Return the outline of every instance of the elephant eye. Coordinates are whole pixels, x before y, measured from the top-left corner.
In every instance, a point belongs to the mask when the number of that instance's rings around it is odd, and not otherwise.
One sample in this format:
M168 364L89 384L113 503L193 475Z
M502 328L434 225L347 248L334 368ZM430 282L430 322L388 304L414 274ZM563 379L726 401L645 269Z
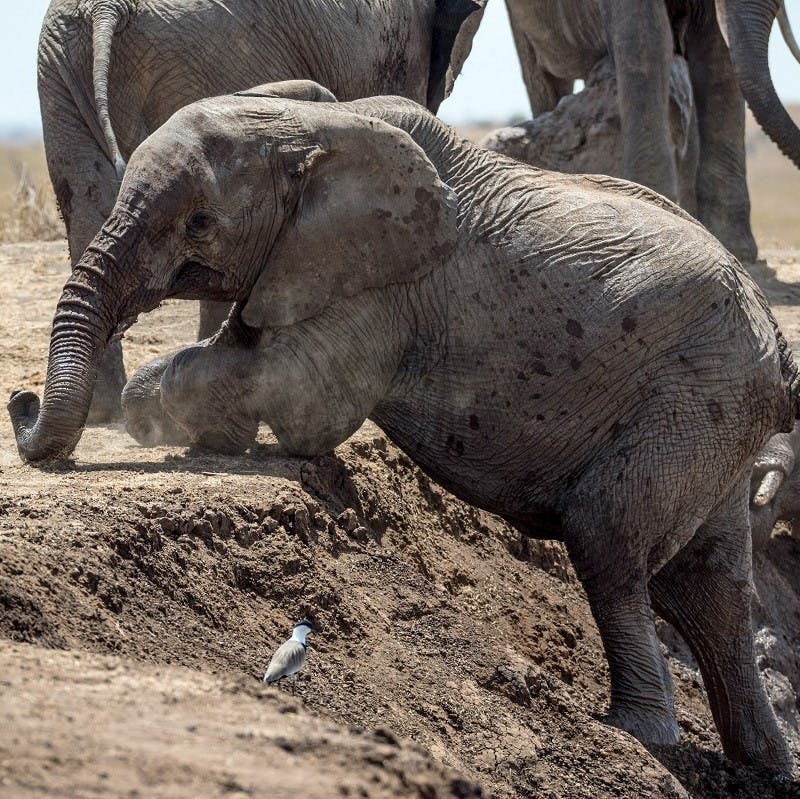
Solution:
M187 234L194 237L198 237L207 233L210 229L214 221L214 216L209 210L197 210L191 214L186 223L186 230Z

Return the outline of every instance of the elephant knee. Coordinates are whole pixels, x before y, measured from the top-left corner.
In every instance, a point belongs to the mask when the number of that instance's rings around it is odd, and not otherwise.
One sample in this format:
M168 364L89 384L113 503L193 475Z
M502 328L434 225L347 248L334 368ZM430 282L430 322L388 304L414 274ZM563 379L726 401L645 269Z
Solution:
M187 445L190 441L185 434L164 411L162 406L160 384L163 373L169 363L169 357L159 359L141 368L133 375L123 389L121 401L126 430L135 440L143 446L174 445Z
M232 383L215 369L216 360L205 346L197 345L182 350L174 356L163 373L160 383L160 404L165 416L170 419L185 431L191 442L201 447L218 453L232 455L241 454L254 443L258 429L259 420L243 411Z

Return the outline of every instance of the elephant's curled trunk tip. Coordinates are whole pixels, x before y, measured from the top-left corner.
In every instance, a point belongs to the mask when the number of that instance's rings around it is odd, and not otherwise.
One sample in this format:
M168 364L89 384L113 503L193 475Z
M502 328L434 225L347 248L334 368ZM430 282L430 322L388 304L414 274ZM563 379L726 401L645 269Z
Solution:
M41 406L39 398L35 392L27 390L23 391L18 390L12 392L7 406L21 459L27 463L60 460L69 456L77 442L72 440L66 443L57 444L52 440L45 442L41 436L37 434L37 429Z

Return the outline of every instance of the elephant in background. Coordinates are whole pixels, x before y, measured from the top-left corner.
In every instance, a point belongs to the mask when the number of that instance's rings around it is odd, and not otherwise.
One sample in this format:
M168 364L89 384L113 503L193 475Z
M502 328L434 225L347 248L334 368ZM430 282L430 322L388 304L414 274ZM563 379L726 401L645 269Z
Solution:
M44 20L39 43L38 75L45 147L49 172L68 235L71 260L75 264L112 209L127 156L179 108L200 98L229 93L266 81L310 78L331 88L341 100L381 94L399 94L426 104L434 111L449 92L470 49L486 0L225 0L52 0ZM102 365L90 421L101 422L120 418L120 396L125 380L121 344L114 340ZM200 336L213 334L227 314L228 305L201 303Z
M792 761L756 669L750 618L752 575L748 502L751 465L765 442L797 418L800 382L797 365L763 297L736 260L694 219L664 198L640 186L602 176L572 176L538 170L464 141L422 107L396 96L340 103L308 101L328 96L324 89L303 84L270 86L182 108L131 155L115 207L67 281L55 315L43 401L30 391L12 395L9 410L21 457L31 462L68 455L78 441L90 403L95 371L109 335L168 297L235 302L230 317L214 337L162 359L134 376L124 394L130 430L150 437L165 418L190 441L235 454L250 446L263 419L288 451L308 457L328 452L370 418L433 478L464 500L502 516L527 535L564 540L601 632L611 672L610 722L650 743L674 743L678 737L671 680L659 648L650 604L684 635L700 665L723 746L729 757L791 773Z
M767 60L767 43L774 18L782 10L780 0L505 0L534 117L554 109L561 98L572 92L574 79L587 79L597 62L610 57L615 67L621 133L621 177L639 182L674 200L680 198L678 173L668 121L670 73L675 53L687 58L699 133L699 155L693 201L685 206L742 261L753 262L758 254L749 223L750 203L745 174L744 124L744 98L763 129L793 162L800 167L800 131L791 120L774 91Z
M614 63L607 56L593 66L582 91L563 97L552 111L541 113L529 121L494 131L480 142L483 146L537 167L567 173L594 173L620 176L624 172L620 119ZM669 132L676 172L678 204L691 213L696 213L695 182L699 149L697 121L687 63L682 56L674 55L670 75Z

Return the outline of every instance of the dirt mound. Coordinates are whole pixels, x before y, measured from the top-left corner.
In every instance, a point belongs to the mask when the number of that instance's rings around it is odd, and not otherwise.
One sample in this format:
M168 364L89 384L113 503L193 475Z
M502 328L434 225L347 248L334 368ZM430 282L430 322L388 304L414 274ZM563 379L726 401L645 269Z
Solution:
M731 765L722 756L698 674L679 639L666 628L682 737L679 747L649 752L629 736L601 723L609 692L604 653L586 601L560 544L527 541L494 517L462 504L431 482L371 424L330 455L310 461L285 457L266 429L246 457L229 458L166 448L144 450L113 427L87 430L71 468L39 470L18 464L9 423L4 423L0 453L0 659L5 693L14 698L1 711L14 735L0 747L0 783L15 795L60 796L72 785L74 795L281 795L275 780L303 775L303 795L336 796L333 786L348 786L352 795L545 797L549 799L620 797L777 797L797 796L799 786L773 782L770 775ZM0 249L0 264L29 300L6 313L2 380L6 391L42 382L52 301L64 277L61 251L22 246ZM798 541L784 534L773 538L759 562L761 666L791 736L800 634ZM272 651L303 615L318 626L295 701L258 683ZM158 327L148 323L131 331L128 360L132 367L190 337L193 308L187 303L169 305ZM90 752L104 752L96 769L92 771Z
M4 729L14 732L0 741L0 757L5 762L0 784L8 797L70 796L227 797L268 796L279 799L371 796L377 799L454 797L480 799L482 789L433 762L421 748L399 742L390 731L380 728L367 732L351 731L304 713L300 702L241 680L223 680L184 669L145 667L116 658L3 644L0 648L0 669L11 675L0 714ZM59 719L63 728L54 736L53 719ZM41 691L42 683L50 686L46 695Z

